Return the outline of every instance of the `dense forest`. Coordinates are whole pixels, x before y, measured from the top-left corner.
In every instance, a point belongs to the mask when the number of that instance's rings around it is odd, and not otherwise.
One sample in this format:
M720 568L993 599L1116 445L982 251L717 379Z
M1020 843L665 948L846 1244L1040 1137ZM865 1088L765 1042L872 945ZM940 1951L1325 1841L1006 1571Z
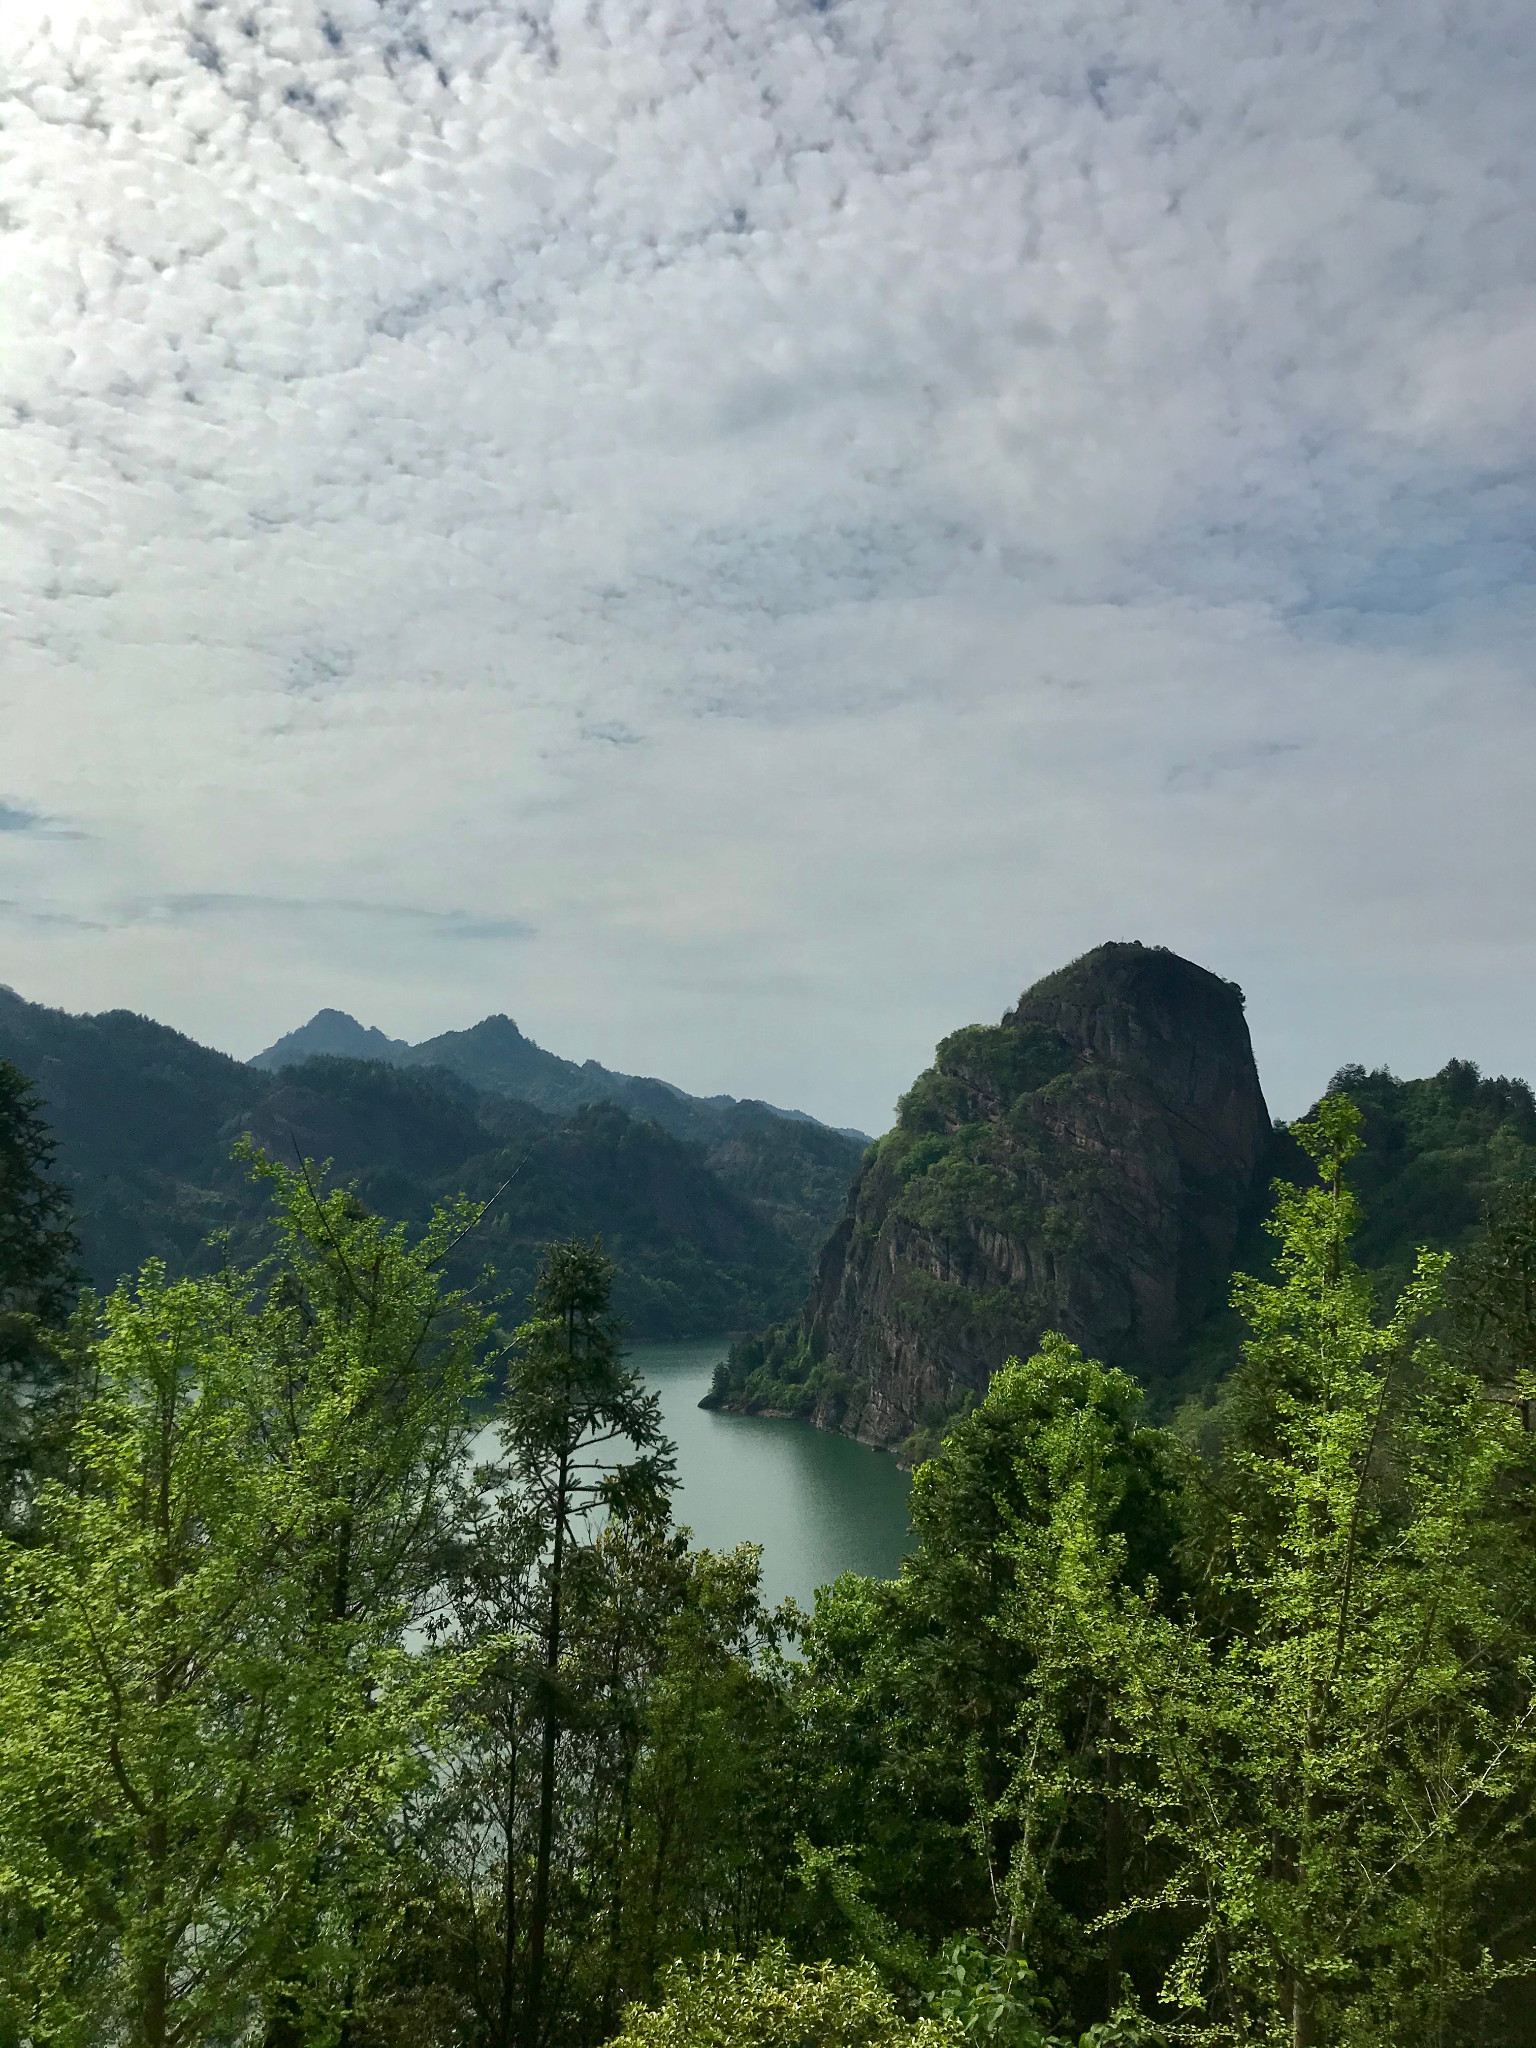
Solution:
M803 1292L812 1257L840 1210L863 1148L861 1139L753 1102L698 1099L671 1088L565 1062L526 1041L504 1018L433 1044L463 1069L330 1055L255 1069L128 1011L73 1017L0 990L0 1054L38 1086L59 1145L58 1174L73 1196L86 1274L103 1290L154 1255L176 1273L205 1270L221 1255L253 1259L267 1245L267 1204L230 1155L238 1136L251 1133L277 1158L330 1160L377 1212L422 1228L436 1203L462 1191L498 1199L474 1238L449 1258L451 1277L465 1285L493 1260L511 1323L526 1305L539 1244L573 1233L603 1236L617 1262L615 1309L635 1336L661 1338L752 1328L790 1311ZM520 1061L493 1060L511 1038ZM624 1081L630 1105L610 1098ZM346 1042L369 1046L357 1026Z
M1290 1136L1304 1162L1272 1191L1264 1273L1236 1280L1218 1390L1190 1427L1154 1425L1137 1382L1055 1332L999 1369L914 1475L915 1549L895 1581L837 1580L808 1613L763 1607L756 1551L698 1552L671 1516L673 1468L654 1402L621 1356L613 1261L584 1236L547 1243L516 1331L456 1272L490 1216L476 1197L394 1225L358 1191L244 1141L232 1167L270 1204L270 1228L199 1275L150 1261L103 1299L79 1289L77 1234L38 1091L0 1063L0 2043L449 2048L809 2048L1290 2043L1292 2048L1513 2048L1536 2039L1536 1430L1536 1186L1516 1172L1462 1184L1457 1251L1399 1255L1440 1166L1392 1168L1393 1150L1452 1162L1504 1123L1468 1069L1415 1096L1384 1076L1349 1075ZM499 1456L471 1469L469 1413L494 1381Z

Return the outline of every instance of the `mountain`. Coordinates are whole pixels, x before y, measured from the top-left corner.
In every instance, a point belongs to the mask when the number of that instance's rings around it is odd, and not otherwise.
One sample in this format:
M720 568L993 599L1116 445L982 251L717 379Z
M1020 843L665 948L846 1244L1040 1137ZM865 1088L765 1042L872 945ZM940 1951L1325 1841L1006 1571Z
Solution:
M1231 1270L1264 1271L1269 1182L1308 1171L1294 1140L1269 1126L1237 987L1159 948L1105 946L1031 988L999 1024L954 1032L903 1099L896 1128L876 1146L759 1103L704 1098L545 1054L504 1017L406 1049L334 1011L280 1043L307 1056L256 1068L126 1011L74 1017L0 989L0 1051L40 1083L78 1212L90 1275L103 1286L155 1255L175 1270L207 1268L218 1231L242 1260L265 1246L265 1198L228 1154L243 1131L280 1157L328 1158L378 1212L415 1224L459 1188L486 1197L512 1178L454 1270L464 1280L492 1262L516 1318L541 1242L600 1230L620 1266L615 1302L638 1337L759 1329L735 1345L715 1397L721 1406L799 1413L878 1443L917 1445L983 1387L996 1364L1052 1326L1141 1377L1162 1410L1214 1386L1242 1334L1224 1304ZM1536 1176L1536 1102L1529 1087L1456 1060L1424 1080L1348 1066L1334 1079L1364 1108L1366 1147L1353 1172L1366 1213L1356 1252L1386 1293L1400 1285L1421 1242L1456 1250L1478 1229L1485 1201L1516 1176ZM543 1105L516 1092L519 1075L551 1091ZM630 1099L583 1093L593 1072ZM364 1055L313 1052L321 1034ZM657 1098L681 1131L642 1113Z
M507 1317L518 1316L540 1244L558 1236L601 1233L620 1268L614 1304L636 1336L669 1337L756 1326L790 1312L804 1288L814 1241L843 1199L851 1143L837 1134L735 1105L746 1135L719 1139L740 1187L725 1182L701 1149L609 1102L557 1113L476 1089L449 1071L322 1055L271 1073L231 1059L151 1020L122 1011L74 1017L0 990L0 1052L37 1082L60 1146L59 1166L76 1203L88 1274L102 1288L156 1256L176 1271L205 1270L218 1255L209 1238L224 1232L237 1259L258 1256L265 1244L266 1197L229 1153L245 1131L278 1157L327 1159L380 1214L418 1224L436 1200L461 1190L487 1197L514 1175L481 1228L460 1252L456 1277L469 1280L489 1260L508 1296Z
M248 1063L261 1070L275 1072L317 1056L333 1056L398 1063L413 1050L406 1041L391 1039L375 1027L365 1027L348 1013L330 1008L320 1010L308 1023L282 1037Z
M250 1065L272 1072L315 1055L335 1055L445 1070L484 1092L506 1095L553 1111L567 1111L595 1101L612 1101L686 1139L708 1138L740 1108L822 1130L830 1128L803 1113L760 1102L741 1102L727 1094L700 1099L665 1081L615 1072L590 1059L579 1064L547 1051L522 1033L513 1020L498 1013L473 1026L412 1045L362 1025L346 1013L328 1008L251 1059ZM833 1132L861 1149L870 1142L866 1133L839 1128Z
M1061 1329L1093 1355L1156 1383L1178 1372L1186 1346L1223 1295L1240 1229L1259 1189L1271 1131L1237 987L1160 948L1106 945L1032 987L997 1026L973 1026L950 1035L901 1103L896 1128L868 1153L799 1319L760 1343L737 1346L725 1399L809 1407L817 1420L877 1444L896 1444L983 1389L1005 1357L1029 1352L1045 1329Z
M1009 1354L1027 1354L1047 1327L1062 1330L1091 1354L1137 1375L1162 1410L1214 1386L1243 1335L1226 1301L1233 1270L1269 1271L1272 1243L1264 1227L1275 1177L1304 1181L1311 1171L1294 1139L1269 1123L1237 987L1160 948L1106 945L1032 987L999 1024L954 1032L902 1101L896 1128L868 1153L798 1316L734 1347L710 1400L719 1407L806 1414L825 1426L917 1454ZM1420 1244L1456 1250L1477 1231L1486 1201L1513 1177L1536 1174L1536 1102L1525 1082L1484 1078L1470 1062L1452 1061L1438 1076L1409 1081L1351 1066L1334 1078L1364 1109L1366 1147L1352 1173L1366 1216L1354 1250L1385 1298L1403 1284Z
M316 1055L335 1054L453 1076L483 1094L519 1100L560 1116L606 1101L702 1150L705 1163L724 1183L802 1251L808 1263L816 1255L844 1205L847 1187L870 1140L858 1131L831 1128L800 1112L724 1095L699 1099L661 1080L616 1073L591 1060L578 1064L547 1051L526 1036L503 1014L412 1046L364 1026L342 1011L325 1010L249 1062L263 1071L282 1071Z

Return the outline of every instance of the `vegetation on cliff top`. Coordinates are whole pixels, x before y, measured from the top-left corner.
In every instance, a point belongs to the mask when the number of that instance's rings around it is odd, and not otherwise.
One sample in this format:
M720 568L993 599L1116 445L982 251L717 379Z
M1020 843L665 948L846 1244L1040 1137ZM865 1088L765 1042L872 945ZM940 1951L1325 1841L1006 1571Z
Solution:
M1072 1065L1067 1047L1035 1025L1024 1036L1007 1027L973 1027L942 1041L933 1064L902 1099L897 1124L867 1155L861 1188L864 1215L903 1218L941 1235L983 1230L1027 1234L1050 1251L1068 1253L1081 1245L1083 1202L1099 1168L1064 1153L1015 1111L1031 1092L1061 1086ZM1502 1190L1536 1174L1536 1098L1523 1080L1482 1076L1474 1063L1454 1060L1434 1076L1404 1081L1384 1069L1343 1068L1330 1085L1330 1093L1347 1092L1363 1111L1365 1144L1356 1172L1365 1215L1356 1250L1385 1299L1405 1286L1420 1246L1456 1252L1472 1241ZM839 1420L859 1391L847 1369L828 1357L803 1315L734 1343L709 1397L715 1405ZM935 1356L943 1356L955 1327L1006 1329L1014 1307L1007 1296L915 1273L906 1284L906 1303ZM1240 1325L1224 1298L1191 1336L1181 1365L1153 1391L1163 1413L1185 1400L1206 1401L1232 1359ZM976 1405L977 1392L963 1386L922 1416L898 1455L911 1462L932 1454L949 1422ZM1234 1269L1267 1271L1271 1256L1263 1203L1256 1203L1234 1251ZM1279 1126L1263 1177L1296 1185L1311 1170L1295 1140ZM1019 1188L1021 1161L1048 1168L1060 1201L1034 1208ZM955 1120L977 1101L987 1102L989 1117Z

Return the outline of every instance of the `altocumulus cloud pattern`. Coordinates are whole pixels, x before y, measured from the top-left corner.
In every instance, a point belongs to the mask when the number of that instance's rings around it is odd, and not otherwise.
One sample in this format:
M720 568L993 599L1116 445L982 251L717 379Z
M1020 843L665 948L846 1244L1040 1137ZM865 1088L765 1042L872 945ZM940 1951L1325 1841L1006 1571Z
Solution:
M56 828L6 832L3 916L25 963L66 997L138 975L145 1000L255 943L280 960L261 1002L200 992L185 1019L228 1042L266 1038L341 967L398 1003L431 930L454 938L450 1012L393 1024L455 1022L517 975L545 987L552 1036L626 992L640 1044L699 1058L749 1000L751 1056L802 1062L783 1021L817 1001L834 1035L876 989L888 1013L857 1068L879 1098L964 990L989 1009L1067 946L1132 929L1203 951L1257 984L1307 937L1319 958L1358 964L1414 928L1428 975L1510 976L1509 909L1532 880L1514 831L1529 713L1523 664L1536 410L1532 33L1524 5L956 0L688 0L647 7L424 0L10 0L0 32L7 211L5 803ZM798 1074L694 1068L693 1080L783 1095ZM825 1110L880 1127L848 1070Z

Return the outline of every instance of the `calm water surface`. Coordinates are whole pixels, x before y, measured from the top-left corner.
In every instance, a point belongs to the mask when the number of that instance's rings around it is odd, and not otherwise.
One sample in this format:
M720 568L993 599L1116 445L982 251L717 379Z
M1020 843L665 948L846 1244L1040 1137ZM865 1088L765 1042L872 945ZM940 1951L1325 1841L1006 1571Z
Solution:
M714 1366L726 1354L726 1339L703 1339L680 1343L635 1345L627 1356L659 1397L665 1432L676 1443L679 1485L672 1504L676 1521L691 1528L696 1546L720 1550L748 1541L762 1544L762 1591L769 1606L791 1595L809 1609L814 1589L846 1570L882 1577L894 1576L910 1545L907 1511L910 1475L898 1469L892 1457L800 1422L718 1414L699 1410L698 1402L710 1386ZM476 1441L474 1456L488 1460L496 1455L495 1435L488 1430Z
M629 1359L660 1397L664 1427L677 1446L680 1485L674 1500L675 1520L692 1528L696 1545L720 1550L748 1540L763 1545L763 1594L770 1606L791 1594L808 1609L814 1589L846 1570L882 1577L894 1576L911 1543L907 1513L910 1478L889 1455L796 1421L716 1414L697 1407L728 1347L723 1339L633 1346Z

